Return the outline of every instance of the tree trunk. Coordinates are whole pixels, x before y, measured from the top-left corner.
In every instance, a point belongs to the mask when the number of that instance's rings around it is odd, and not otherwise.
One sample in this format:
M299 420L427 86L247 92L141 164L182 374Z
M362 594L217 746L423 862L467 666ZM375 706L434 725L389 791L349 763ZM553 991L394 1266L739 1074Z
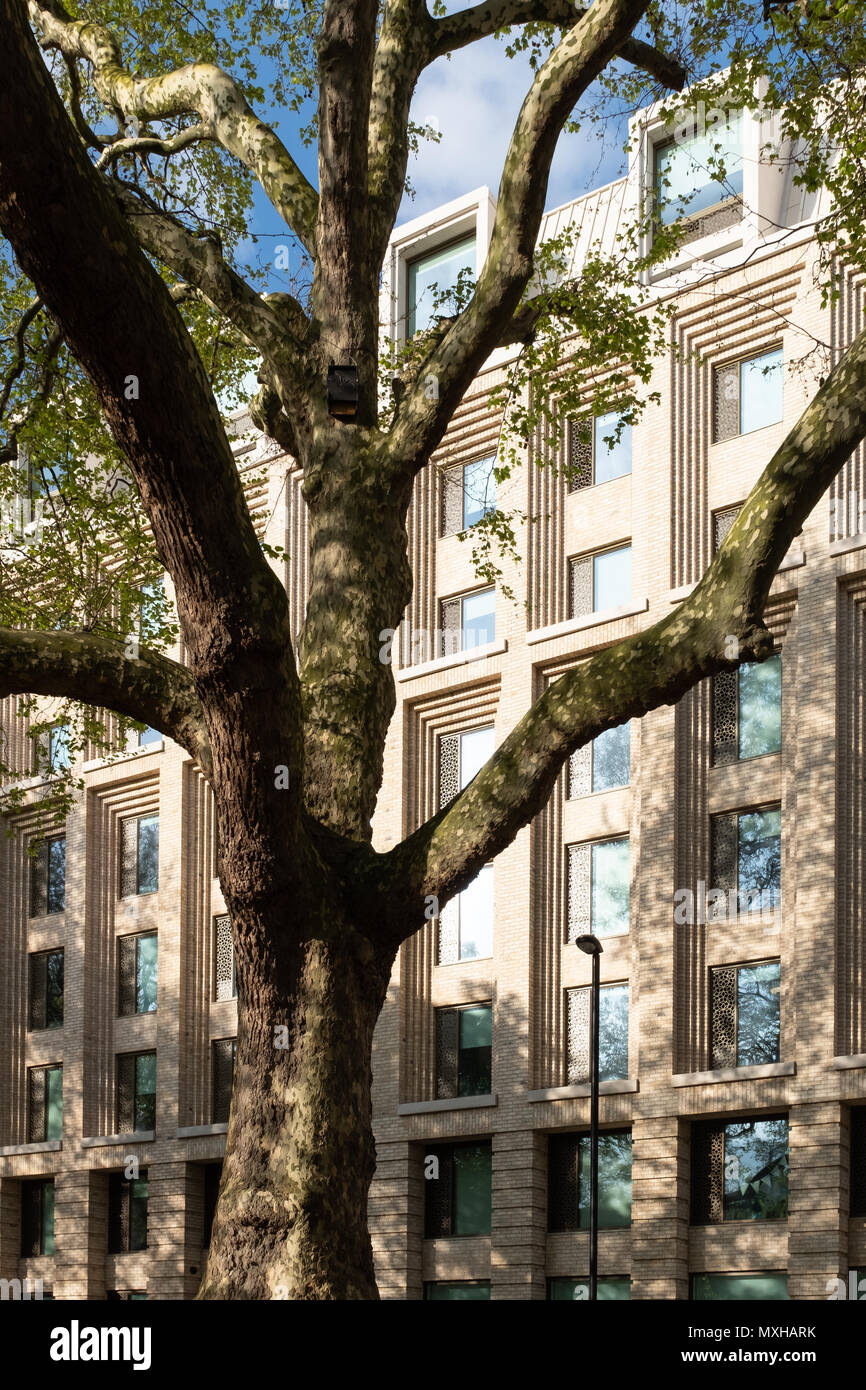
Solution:
M320 936L297 940L289 908L290 939L284 923L269 936L273 945L256 959L242 950L253 934L234 922L241 945L238 962L238 1050L225 1160L207 1265L199 1297L210 1299L378 1299L367 1220L367 1197L376 1162L371 1120L371 1057L373 1030L385 996L394 953L378 957L370 942L349 924L330 921Z

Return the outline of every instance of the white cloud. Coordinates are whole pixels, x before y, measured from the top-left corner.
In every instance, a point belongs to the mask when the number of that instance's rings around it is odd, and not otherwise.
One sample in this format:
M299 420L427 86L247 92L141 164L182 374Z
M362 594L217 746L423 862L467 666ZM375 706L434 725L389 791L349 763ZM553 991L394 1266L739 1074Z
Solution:
M486 183L496 195L510 137L533 74L525 58L507 59L504 42L491 38L477 42L432 65L420 79L412 105L412 120L442 130L440 143L423 142L419 155L410 159L408 174L417 194L414 200L404 199L399 221L406 221ZM600 144L592 128L588 126L577 135L561 136L553 162L545 206L555 207L621 173L609 152L599 168Z

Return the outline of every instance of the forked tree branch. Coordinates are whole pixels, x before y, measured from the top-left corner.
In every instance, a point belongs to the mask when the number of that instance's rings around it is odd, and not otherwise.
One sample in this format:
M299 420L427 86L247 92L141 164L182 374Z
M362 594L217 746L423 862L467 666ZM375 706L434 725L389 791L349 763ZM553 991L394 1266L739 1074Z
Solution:
M137 656L127 656L124 645L87 632L23 631L0 628L0 697L21 694L63 697L112 711L158 729L181 745L198 763L207 777L211 772L211 755L203 714L191 672L178 663L162 655L139 648Z
M388 855L388 870L404 901L436 895L441 905L468 884L485 864L498 854L546 803L566 758L603 731L664 704L672 704L700 680L750 659L768 656L773 647L762 616L772 582L791 542L866 432L866 330L857 337L773 457L745 503L722 548L691 595L661 621L582 662L549 686L470 784L452 802ZM739 644L732 659L731 638Z
M581 96L623 44L648 7L649 0L599 0L562 39L536 75L515 125L504 167L492 236L487 256L470 301L434 349L400 406L390 438L394 455L417 460L420 467L442 438L450 417L481 365L506 331L532 273L535 247L543 213L551 164L561 130ZM428 390L431 377L437 382L438 394Z
M91 64L96 91L107 108L127 126L137 122L197 114L200 122L198 138L212 138L255 173L271 203L311 253L313 249L318 196L273 130L255 114L235 80L216 65L196 62L155 78L136 77L124 66L120 44L107 27L87 20L73 20L59 0L28 0L29 14L43 48L59 50L68 61L85 60Z

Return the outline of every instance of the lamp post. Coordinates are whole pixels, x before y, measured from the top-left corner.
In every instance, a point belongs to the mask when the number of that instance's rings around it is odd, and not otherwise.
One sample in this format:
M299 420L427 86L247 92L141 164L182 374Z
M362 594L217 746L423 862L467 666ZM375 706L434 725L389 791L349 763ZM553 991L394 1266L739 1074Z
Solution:
M584 934L577 938L576 945L583 952L592 957L592 976L590 1000L590 1069L591 1104L590 1113L590 1240L589 1263L589 1301L597 1301L598 1235L598 1126L599 1104L599 1027L600 959L603 949L600 941L593 934Z

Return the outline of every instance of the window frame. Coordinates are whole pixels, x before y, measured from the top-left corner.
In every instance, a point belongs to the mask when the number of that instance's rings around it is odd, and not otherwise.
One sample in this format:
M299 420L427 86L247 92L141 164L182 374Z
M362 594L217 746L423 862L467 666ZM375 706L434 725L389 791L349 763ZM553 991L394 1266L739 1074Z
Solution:
M493 1002L487 998L462 1004L438 1007L434 1010L436 1025L435 1067L437 1099L449 1099L492 1094L493 1033ZM489 1016L491 1042L483 1050L488 1052L487 1065L487 1089L480 1091L461 1089L461 1083L466 1080L466 1074L461 1065L461 1059L464 1053L470 1050L462 1047L462 1015L470 1011L485 1009ZM455 1065L453 1095L445 1080L444 1059L442 1053L442 1036L448 1015L456 1015Z
M119 891L121 900L149 896L159 893L160 833L160 812L156 810L141 813L137 815L122 818L120 833L120 860ZM153 887L142 887L142 863L141 844L143 823L152 821L156 822L156 881ZM130 825L135 825L134 874L132 868L133 851L126 839L127 833L126 827ZM131 892L124 891L128 877L134 877L135 887Z
M52 1031L64 1027L65 986L65 947L55 947L45 950L30 952L28 956L28 1032ZM52 957L59 957L61 962L60 971L61 978L60 999L60 1021L48 1023L50 961ZM41 1001L41 1010L36 1008L37 1002L34 986L43 987L43 997ZM45 1023L34 1023L34 1016L46 1018ZM39 964L43 959L45 963L44 972ZM37 981L36 974L41 974L42 978Z
M28 914L30 919L62 915L66 909L66 847L67 837L65 832L47 835L38 841L36 853L30 859L30 872ZM63 845L62 856L63 875L59 896L61 900L60 906L56 906L57 886L52 887L53 871L57 870L52 847L59 844Z
M115 1073L117 1132L125 1134L151 1133L156 1131L158 1082L157 1061L157 1048L143 1048L116 1054ZM121 1073L127 1058L132 1058L132 1079L130 1105L132 1125L129 1129L120 1124L123 1117L121 1111L121 1088L125 1083ZM145 1057L154 1057L154 1092L144 1092L139 1089L138 1062ZM153 1124L146 1126L137 1124L140 1098L153 1094Z
M424 1239L472 1239L491 1234L492 1226L493 1157L491 1139L482 1136L462 1142L448 1142L425 1145L422 1163L432 1156L436 1156L439 1162L439 1177L434 1179L423 1178L424 1188ZM467 1152L472 1149L483 1151L487 1157L487 1171L489 1178L489 1210L487 1216L487 1229L476 1231L455 1231L457 1220L457 1200L456 1159L459 1152ZM447 1186L443 1210L447 1202L448 1212L446 1222L449 1230L432 1232L431 1227L438 1214L432 1199L438 1193L431 1184L444 1181ZM443 1174L443 1166L447 1160L447 1172Z
M570 416L566 419L565 442L567 461L566 491L569 497L633 475L633 423L624 420L626 409L622 411L612 410L599 415ZM599 481L597 476L599 453L599 428L602 423L610 420L623 421L623 426L618 443L618 447L624 438L628 438L629 465L627 470ZM590 440L586 441L581 435L581 423L591 421ZM581 481L581 472L586 477L586 481ZM600 437L603 444L605 435Z
M570 756L567 766L566 781L566 800L571 801L584 799L590 796L599 796L631 787L631 728L632 720L628 719L599 735ZM595 788L596 744L605 734L622 729L628 729L629 761L629 774L628 781L601 788ZM588 775L589 789L585 791L574 790L575 785L579 780L581 769L581 759L588 764Z
M589 1035L591 1012L590 1006L591 985L570 986L565 990L566 998L565 1014L566 1030L565 1063L565 1086L585 1086L591 1082L590 1072L591 1062L587 1063L587 1074L578 1078L572 1076L572 1057L578 1060L571 1048L572 998L579 995L586 996L585 1005L581 1012L585 1014L587 1035L586 1042L586 1054L589 1059L591 1043ZM612 1077L599 1074L599 1081L628 1081L630 1073L631 1033L631 993L629 980L604 981L600 986L600 997L610 990L625 990L627 999L626 1016L625 1065L623 1074ZM600 1008L599 1028L600 1036L600 1052L604 1029L602 1012Z
M472 244L473 275L477 277L478 249L478 239L477 230L474 226L471 231L467 231L455 237L449 238L414 255L406 255L404 262L406 297L406 342L411 341L417 333L427 331L431 326L430 321L421 329L417 329L417 294L413 303L413 270L417 275L417 268L422 262L429 261L447 251L457 252L462 245ZM444 305L437 311L433 311L437 317L447 316L447 309ZM436 281L438 289L441 293L441 286Z
M578 621L595 617L606 612L616 612L624 607L628 607L634 600L634 577L632 561L633 553L633 538L626 542L609 545L568 557L568 575L569 621ZM608 605L604 608L598 607L598 598L597 561L602 557L627 552L629 556L630 588L630 597L627 603ZM575 612L575 566L589 561L592 608L581 612Z
M709 997L710 1005L710 1066L714 1071L733 1067L771 1065L781 1060L782 1025L781 1014L781 1000L782 978L780 957L770 957L756 961L749 961L727 965L717 965L709 967L710 983ZM740 976L742 972L773 965L778 967L779 1016L776 1040L776 1057L769 1062L749 1062L741 1060L740 1025ZM733 995L733 1016L734 1061L718 1060L721 1046L717 1040L717 992L719 988L718 977L724 972L733 972L735 976Z
M157 928L140 932L123 934L117 938L118 962L118 1017L141 1017L156 1013L158 1009L158 974L159 934ZM140 946L145 939L154 939L157 947L157 975L155 984L153 1008L142 1009L138 1007L139 997ZM131 945L133 954L133 979L132 990L135 1008L124 1008L124 995L128 988L123 979L124 969L124 953Z
M712 363L710 445L720 445L759 432L763 429L775 427L784 422L784 393L785 371L784 343L780 339L758 352L750 352L729 357L721 361ZM780 418L744 429L743 414L743 368L778 354L781 356L780 368L782 397ZM738 429L733 433L719 434L719 394L724 373L731 372L736 367L737 392L736 407Z
M631 838L630 831L594 839L571 842L566 845L566 860L565 891L566 895L565 912L566 944L570 944L583 932L583 928L572 933L572 920L579 914L571 912L572 850L585 847L589 850L588 909L586 915L585 931L602 939L626 937L631 933L631 891L632 883ZM594 907L596 874L595 869L595 852L600 846L624 842L628 845L629 871L628 898L627 904L628 920L625 929L614 932L599 933L595 919Z

